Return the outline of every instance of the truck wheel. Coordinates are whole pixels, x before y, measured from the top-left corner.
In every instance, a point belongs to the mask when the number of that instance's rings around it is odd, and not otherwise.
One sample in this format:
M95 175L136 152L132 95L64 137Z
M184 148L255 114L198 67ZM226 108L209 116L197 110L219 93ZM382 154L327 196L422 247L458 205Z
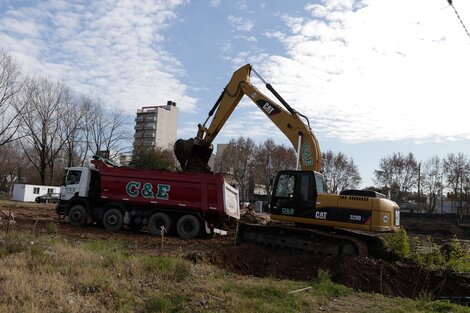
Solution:
M76 204L69 210L68 219L70 224L74 226L81 227L85 225L87 221L88 217L87 211L85 207L86 206L84 206L80 204Z
M110 208L112 209L107 210L103 216L103 224L106 229L112 231L117 231L121 229L123 225L124 218L122 213L119 209L115 208Z
M149 229L152 235L156 235L160 236L161 234L161 226L164 226L167 234L171 229L171 218L165 213L160 212L153 214L150 218L148 224Z
M200 232L201 228L201 224L198 218L193 215L184 215L179 219L177 223L176 230L179 236L180 237L184 239L191 239L196 237Z

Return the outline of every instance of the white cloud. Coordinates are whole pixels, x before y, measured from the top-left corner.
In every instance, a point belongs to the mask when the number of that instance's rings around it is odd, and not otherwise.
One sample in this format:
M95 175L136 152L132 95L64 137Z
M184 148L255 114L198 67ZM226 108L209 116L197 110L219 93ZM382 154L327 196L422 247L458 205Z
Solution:
M78 91L100 96L107 104L120 107L126 113L134 113L137 108L143 106L165 104L168 99L178 103L180 110L186 112L194 110L196 99L186 95L187 88L179 79L185 74L180 62L164 50L165 38L162 31L176 18L174 11L184 0L157 2L148 0L135 2L123 1L104 2L100 1L92 2L87 6L59 0L41 2L33 6L6 11L0 22L0 40L5 47L13 52L33 73L50 76L55 79L64 81Z
M241 17L237 17L229 14L228 19L229 22L235 30L243 32L249 32L252 30L254 26L254 22L248 19Z
M310 117L315 131L322 136L337 137L350 142L362 142L374 140L441 140L447 138L470 138L470 128L467 121L470 114L468 102L468 76L470 72L470 42L451 8L441 1L356 1L326 0L323 4L306 6L307 16L284 16L283 20L289 28L289 32L267 31L266 36L280 40L287 50L287 57L271 56L261 67L261 71L293 107ZM462 18L470 23L470 2L459 3Z
M210 0L210 4L212 7L216 7L220 6L221 2L221 0Z

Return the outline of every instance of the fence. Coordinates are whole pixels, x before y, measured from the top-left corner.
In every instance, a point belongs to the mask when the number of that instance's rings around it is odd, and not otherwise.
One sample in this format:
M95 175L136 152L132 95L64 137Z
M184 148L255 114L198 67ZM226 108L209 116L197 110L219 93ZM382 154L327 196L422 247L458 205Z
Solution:
M470 224L470 215L461 215L453 213L445 213L441 214L435 213L420 213L404 212L400 213L402 219L411 218L430 221L443 221L455 224Z

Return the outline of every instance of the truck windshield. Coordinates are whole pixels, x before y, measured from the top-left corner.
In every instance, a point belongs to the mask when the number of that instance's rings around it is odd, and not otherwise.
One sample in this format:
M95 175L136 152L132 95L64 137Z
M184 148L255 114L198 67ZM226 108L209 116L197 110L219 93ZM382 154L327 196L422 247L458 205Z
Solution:
M82 172L79 170L69 170L66 177L65 181L65 185L78 184L80 181L81 176Z

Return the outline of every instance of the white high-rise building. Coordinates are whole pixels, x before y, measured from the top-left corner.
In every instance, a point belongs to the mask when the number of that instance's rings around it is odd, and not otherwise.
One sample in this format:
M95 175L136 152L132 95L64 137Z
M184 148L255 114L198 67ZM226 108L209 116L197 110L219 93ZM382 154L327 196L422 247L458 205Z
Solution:
M175 102L168 101L166 106L155 106L143 107L137 110L134 140L134 146L137 147L141 146L144 147L158 147L166 149L173 148L176 138L178 115L178 110Z

